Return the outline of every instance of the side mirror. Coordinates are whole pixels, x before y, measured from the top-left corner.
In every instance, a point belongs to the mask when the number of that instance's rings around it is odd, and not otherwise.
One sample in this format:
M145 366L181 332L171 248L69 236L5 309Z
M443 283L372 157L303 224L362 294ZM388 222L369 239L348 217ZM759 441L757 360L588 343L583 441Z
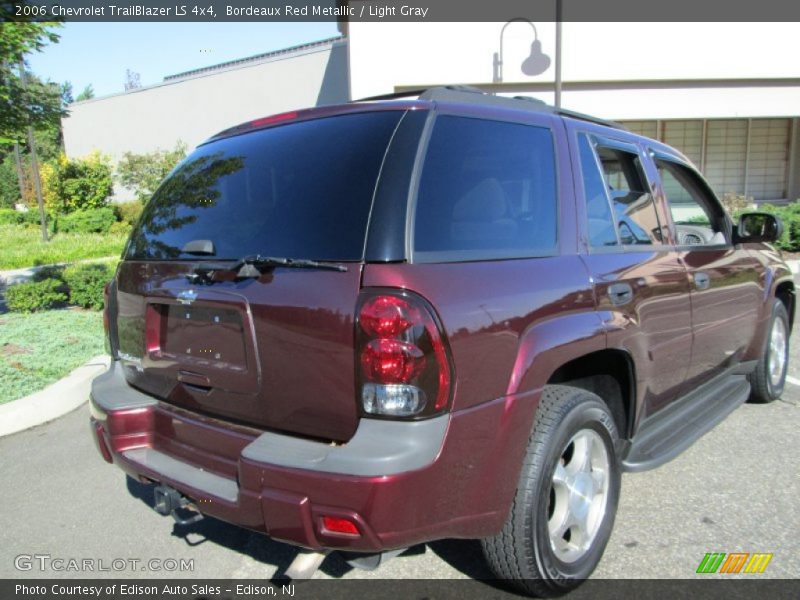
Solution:
M775 242L780 238L783 232L783 224L780 218L772 214L760 212L747 213L742 214L736 227L735 238L735 242L740 243L748 243Z

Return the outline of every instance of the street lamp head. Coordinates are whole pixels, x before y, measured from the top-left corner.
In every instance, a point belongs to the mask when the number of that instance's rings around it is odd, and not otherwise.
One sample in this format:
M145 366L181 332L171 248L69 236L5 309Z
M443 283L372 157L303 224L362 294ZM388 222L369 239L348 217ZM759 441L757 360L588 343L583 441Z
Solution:
M523 74L530 76L540 75L548 69L551 63L550 57L543 53L541 41L535 39L531 45L531 54L522 62L521 69Z

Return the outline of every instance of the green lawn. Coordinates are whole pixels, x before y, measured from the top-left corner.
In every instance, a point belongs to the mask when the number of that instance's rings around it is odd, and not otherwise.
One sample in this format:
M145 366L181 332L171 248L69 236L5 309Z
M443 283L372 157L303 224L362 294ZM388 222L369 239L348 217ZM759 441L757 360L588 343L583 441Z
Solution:
M0 225L0 269L13 269L46 264L70 262L91 258L119 256L127 238L127 235L58 233L52 236L49 242L42 242L39 228L29 228L17 225Z
M0 404L20 398L39 390L56 381L91 358L104 353L104 335L101 312L70 309L62 309L29 314L6 313L0 316Z

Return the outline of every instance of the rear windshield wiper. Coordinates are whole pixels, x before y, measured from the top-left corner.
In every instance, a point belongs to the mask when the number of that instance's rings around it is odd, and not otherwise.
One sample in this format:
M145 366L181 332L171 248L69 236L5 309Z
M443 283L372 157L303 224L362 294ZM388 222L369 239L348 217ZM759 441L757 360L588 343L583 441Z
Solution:
M237 271L237 278L242 278L257 277L261 275L262 269L274 267L305 268L314 269L323 269L343 272L347 272L347 267L341 264L307 259L300 259L255 255L241 258L229 271Z
M238 260L233 266L229 267L216 263L212 266L204 265L199 266L186 276L191 283L202 284L211 284L215 281L231 279L259 278L264 270L276 267L319 269L332 270L346 273L347 267L341 264L315 260L251 255ZM215 273L220 273L222 277L216 278Z

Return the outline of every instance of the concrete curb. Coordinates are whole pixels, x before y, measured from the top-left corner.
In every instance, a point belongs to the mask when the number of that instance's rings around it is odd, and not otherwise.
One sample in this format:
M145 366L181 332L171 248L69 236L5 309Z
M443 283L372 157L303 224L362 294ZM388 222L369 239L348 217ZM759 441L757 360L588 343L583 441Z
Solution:
M91 380L109 367L110 357L104 354L93 358L60 380L40 391L20 399L0 405L0 437L15 433L53 420L79 407L88 400Z

